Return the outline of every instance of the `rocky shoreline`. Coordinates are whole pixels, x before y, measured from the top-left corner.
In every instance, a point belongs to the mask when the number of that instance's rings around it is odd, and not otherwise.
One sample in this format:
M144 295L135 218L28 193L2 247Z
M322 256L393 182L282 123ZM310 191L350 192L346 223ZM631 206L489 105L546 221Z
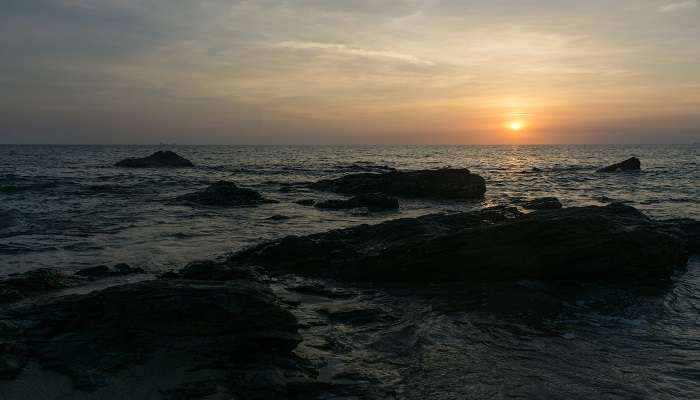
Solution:
M700 222L692 220L654 221L632 207L616 203L603 207L563 207L557 198L543 198L476 211L396 219L374 225L363 225L304 236L289 236L253 246L221 260L194 262L179 270L153 276L139 268L121 264L88 268L71 275L47 268L0 279L0 394L19 395L40 382L54 382L66 398L124 398L127 386L132 398L190 399L402 399L393 387L401 368L387 360L345 357L353 345L340 340L333 327L354 331L359 341L369 329L386 331L388 336L379 345L390 359L414 345L401 342L406 336L399 322L401 315L379 304L357 299L395 291L418 292L429 289L432 296L449 296L455 289L483 285L518 287L524 282L572 285L601 284L627 286L661 284L687 265L688 257L700 248ZM397 210L400 201L386 196L411 197L473 198L485 194L483 179L466 170L441 170L406 173L387 168L387 172L354 174L309 185L313 189L343 193L356 197L316 204L321 210L366 207L372 211ZM221 181L200 192L179 199L189 203L212 206L250 206L269 201L256 192ZM69 291L97 282L107 282L102 289L77 293ZM367 363L382 363L384 374L368 373ZM519 287L508 307L519 307ZM556 296L549 296L545 301L557 304ZM132 277L130 282L111 280Z

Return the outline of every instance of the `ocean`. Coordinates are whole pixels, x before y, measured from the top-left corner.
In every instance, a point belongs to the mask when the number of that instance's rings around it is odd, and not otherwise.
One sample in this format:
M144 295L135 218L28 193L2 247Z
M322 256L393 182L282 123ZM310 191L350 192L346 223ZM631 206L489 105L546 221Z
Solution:
M193 260L217 258L266 240L431 213L467 211L534 197L557 196L566 207L626 202L656 219L700 218L700 145L442 146L1 146L0 151L0 276L48 266L69 272L102 264L126 263L156 273L181 268ZM700 399L700 257L694 255L687 268L659 287L557 287L538 282L518 282L518 290L478 284L387 290L363 287L358 301L400 317L383 327L345 327L332 334L339 347L334 363L352 363L406 399L521 398ZM300 199L340 198L301 187L288 188L285 184L314 181L360 171L380 171L390 167L402 170L448 167L466 167L486 179L486 198L470 201L401 200L400 212L364 213L322 210L294 203ZM251 208L192 207L173 201L177 196L200 189L217 180L230 180L280 202ZM157 150L172 150L197 164L195 168L131 170L112 166L122 158L146 156ZM641 173L599 174L595 169L633 156L642 159ZM300 309L298 319L314 322L314 312ZM523 302L505 301L502 296L520 296L523 289ZM288 220L268 220L272 215L290 216ZM304 337L318 337L313 327Z

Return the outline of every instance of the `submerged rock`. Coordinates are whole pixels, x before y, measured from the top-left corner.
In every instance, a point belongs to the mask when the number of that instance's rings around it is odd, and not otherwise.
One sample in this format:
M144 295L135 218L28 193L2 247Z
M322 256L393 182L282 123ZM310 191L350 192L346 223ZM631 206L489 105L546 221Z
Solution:
M624 161L605 167L598 169L597 172L611 172L632 171L637 171L641 169L641 163L639 159L635 157L633 157Z
M382 195L374 194L367 194L354 197L347 200L328 200L314 204L316 208L334 210L340 210L362 208L367 208L368 211L373 212L381 211L398 210L399 206L399 201L394 198L390 198Z
M183 201L191 203L210 206L253 206L268 203L277 203L277 201L264 198L260 193L252 189L240 188L233 182L220 181L212 184L204 190L184 195L178 198Z
M347 175L336 179L318 181L309 186L313 189L352 195L374 193L397 196L417 198L435 198L458 199L479 198L483 196L486 191L484 179L466 169L441 169L437 170L425 170L406 172L393 172L377 174L373 173L364 173Z
M267 220L274 221L285 221L291 219L291 217L285 215L277 214L278 215L274 215L267 218Z
M537 198L523 202L522 204L523 208L527 209L536 210L544 210L561 209L562 205L558 198L554 197L544 197L540 198Z
M172 167L193 167L194 165L192 162L171 151L158 151L147 157L141 158L129 158L116 163L115 167L138 168L149 168Z
M612 282L634 282L641 279L669 278L676 266L685 265L688 254L683 241L667 232L634 208L619 204L603 207L582 207L544 211L516 217L499 217L497 211L461 213L449 215L431 215L390 221L375 225L365 225L301 237L290 236L231 255L229 262L238 265L260 265L274 271L365 281L430 282L531 279Z

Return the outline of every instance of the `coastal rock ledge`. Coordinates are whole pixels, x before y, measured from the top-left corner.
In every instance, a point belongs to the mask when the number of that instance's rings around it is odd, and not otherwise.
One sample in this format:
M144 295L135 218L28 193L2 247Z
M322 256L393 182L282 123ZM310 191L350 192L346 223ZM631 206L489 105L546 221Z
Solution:
M233 182L220 181L210 185L204 190L180 196L178 199L185 202L209 206L235 207L238 206L254 206L267 203L277 203L277 201L265 198L258 192L252 189L240 188Z
M176 167L192 167L195 165L190 161L171 151L158 151L147 157L139 158L130 158L120 161L115 164L116 167L131 168L153 168Z
M230 256L228 263L232 265L260 265L273 272L290 272L308 275L360 281L420 282L491 281L530 279L634 283L640 280L668 278L676 266L685 266L688 256L687 240L651 220L633 207L618 204L602 207L596 206L537 211L526 215L505 216L497 210L451 214L438 214L394 220L375 225L366 225L305 236L290 236L245 250Z
M363 173L347 175L336 179L322 180L311 184L310 188L317 190L353 195L377 193L392 196L397 196L411 198L431 198L458 199L481 198L486 191L485 180L480 176L472 173L467 169L439 169L437 170L423 170L403 172L398 171L385 173Z

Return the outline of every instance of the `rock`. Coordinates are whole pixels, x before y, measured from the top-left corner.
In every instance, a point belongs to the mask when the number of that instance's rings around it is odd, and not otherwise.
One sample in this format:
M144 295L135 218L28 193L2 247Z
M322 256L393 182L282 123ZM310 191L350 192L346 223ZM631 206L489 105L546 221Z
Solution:
M394 210L398 210L399 206L399 201L396 199L377 194L364 194L345 200L328 200L314 204L319 209L337 210L361 208L366 208L371 212Z
M598 169L597 172L611 172L632 171L637 171L641 169L641 163L639 159L635 157L632 157L622 162Z
M673 273L674 267L686 264L688 255L684 242L632 207L618 204L602 207L593 206L541 211L514 218L498 217L494 211L436 215L394 220L375 225L365 225L301 237L291 236L257 246L232 255L228 262L240 265L260 265L273 272L292 272L305 275L364 281L427 282L490 281L508 281L525 279L612 282L633 283L640 280L667 278Z
M369 163L363 162L348 165L344 165L336 166L336 169L343 171L352 172L370 172L377 173L396 172L398 169L384 165L376 165Z
M546 210L561 209L562 205L560 201L555 197L543 197L541 198L537 198L530 200L526 201L522 204L523 208L527 209L536 210Z
M28 346L29 362L37 362L42 368L62 374L69 378L78 389L93 391L112 384L111 390L118 390L123 381L110 379L114 374L125 370L143 384L143 369L159 371L157 376L148 376L149 384L154 385L153 391L168 391L174 382L185 388L201 381L203 368L208 378L217 380L215 386L225 388L227 392L238 393L236 385L252 368L267 365L276 366L280 358L293 369L297 362L291 352L301 340L296 318L281 306L268 286L248 280L222 282L181 280L153 280L113 287L87 294L56 298L47 303L9 310L4 318L11 318L27 328L11 346ZM16 362L21 355L16 349L0 349L0 372L15 373L23 364Z
M192 162L171 151L158 151L147 157L141 158L129 158L121 161L115 164L116 167L135 168L150 168L173 167L193 167L194 165Z
M147 272L141 268L134 268L129 265L125 263L115 264L113 270L104 265L82 269L76 272L76 275L86 277L101 278L115 276L120 276L134 274L143 274Z
M267 218L267 220L276 221L283 221L291 219L291 217L285 215L281 215L277 214L279 215L274 215L270 217Z
M312 199L301 199L294 202L297 204L305 206L313 206L316 202L316 200Z
M457 199L479 198L483 196L486 190L484 179L466 169L441 169L437 170L423 170L407 172L394 172L377 174L373 173L364 173L347 175L341 178L319 181L310 185L311 189L354 195L373 193L380 193L385 195L418 198L434 198Z
M66 275L56 269L48 268L43 268L29 271L24 273L12 274L5 278L0 280L0 303L18 301L26 297L57 289L65 288L69 286L69 281Z
M292 292L299 293L299 294L325 297L335 299L345 299L355 297L356 293L348 290L337 288L329 288L317 283L313 283L309 284L304 284L287 287L286 289Z
M192 193L179 197L179 200L191 203L209 206L254 206L267 203L277 203L277 201L264 198L261 194L254 190L250 189L240 188L233 182L220 181L212 184L202 191Z
M174 279L201 280L212 281L226 281L243 279L247 279L262 282L266 280L265 276L265 271L260 268L254 267L234 267L221 263L210 260L203 260L190 263L180 271L175 273L170 274L165 278Z

